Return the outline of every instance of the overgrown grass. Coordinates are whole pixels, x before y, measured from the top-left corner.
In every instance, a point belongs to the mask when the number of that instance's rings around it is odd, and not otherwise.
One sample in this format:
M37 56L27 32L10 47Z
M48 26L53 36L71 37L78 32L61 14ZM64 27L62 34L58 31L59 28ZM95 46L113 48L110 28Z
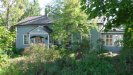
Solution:
M24 56L28 56L23 60L11 63L7 66L2 68L1 75L132 75L131 67L129 70L129 64L126 64L128 63L124 61L127 59L123 59L123 58L121 55L116 57L109 57L102 55L101 54L101 53L94 51L82 50L84 51L73 51L62 49L53 48L51 49L44 49L44 47L40 45L34 45L27 49L23 52Z

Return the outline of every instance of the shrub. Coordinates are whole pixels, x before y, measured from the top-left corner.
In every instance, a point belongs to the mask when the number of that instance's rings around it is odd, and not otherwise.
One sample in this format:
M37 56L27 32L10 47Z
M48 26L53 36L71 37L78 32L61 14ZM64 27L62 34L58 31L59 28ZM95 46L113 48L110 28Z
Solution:
M5 54L3 50L0 50L0 67L4 66L4 65L8 64L9 60L9 56L6 54Z
M3 68L4 71L0 74L5 75L38 75L38 73L40 74L41 72L41 74L45 73L45 71L44 67L46 67L45 63L46 64L50 64L49 63L54 61L58 58L60 58L60 54L58 50L54 50L54 48L50 49L44 47L43 45L39 44L34 44L36 45L32 45L28 48L25 49L27 50L23 52L23 56L24 55L28 56L24 58L26 59L15 62L11 63L9 66Z
M25 50L28 50L22 53L27 56L27 58L18 62L13 62L15 63L10 64L10 66L1 69L5 70L4 71L0 73L3 75L39 75L131 75L132 73L131 68L129 72L129 64L128 66L126 62L125 64L125 59L120 59L118 58L114 60L114 58L106 57L99 54L99 52L93 51L83 50L85 51L72 51L63 49L55 50L55 48L52 48L48 49L41 45L35 44L37 45L32 45L28 48ZM78 57L79 53L82 56ZM10 73L11 72L13 73Z
M4 27L0 27L0 50L3 50L5 53L10 54L13 52L12 49L14 42L15 38L15 34L14 33L9 31Z
M120 60L121 58L121 62L124 67L122 68L124 69L126 74L129 74L127 75L133 74L133 48L124 48L120 53L120 58L121 56Z

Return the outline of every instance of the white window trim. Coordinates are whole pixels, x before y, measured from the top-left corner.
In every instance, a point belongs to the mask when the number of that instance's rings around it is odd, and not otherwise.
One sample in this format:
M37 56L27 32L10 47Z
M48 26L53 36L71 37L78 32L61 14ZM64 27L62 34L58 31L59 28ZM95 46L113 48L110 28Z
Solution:
M25 44L24 41L24 36L27 35L29 36L29 34L23 34L23 45L28 45L29 45L29 41L28 40L28 44ZM27 39L29 40L31 39Z
M101 38L102 38L104 42L104 46L106 46L110 47L114 46L113 41L113 36L112 34L112 38L108 38L108 39L112 39L112 45L107 45L107 40L106 42L107 37L105 37L109 34L105 35L103 36L102 34ZM109 36L110 36L111 35L109 35Z
M108 35L107 33L105 40L107 42L105 44L106 46L113 46L113 41L113 35ZM108 42L106 40L108 39L109 41ZM107 34L109 37L107 38ZM110 42L111 44L112 42L112 45L110 45ZM106 44L109 43L109 44L109 45ZM111 37L110 38L110 36L111 36ZM112 41L110 41L111 40L112 40Z
M116 35L121 36L121 38L119 39L123 40L123 35L121 34L101 34L100 38L103 39L104 43L104 46L112 47L116 46L114 42L116 41L113 41L117 39L113 36ZM105 43L107 43L106 39L106 35L112 35L112 45L108 45ZM118 47L122 47L124 46L120 46Z

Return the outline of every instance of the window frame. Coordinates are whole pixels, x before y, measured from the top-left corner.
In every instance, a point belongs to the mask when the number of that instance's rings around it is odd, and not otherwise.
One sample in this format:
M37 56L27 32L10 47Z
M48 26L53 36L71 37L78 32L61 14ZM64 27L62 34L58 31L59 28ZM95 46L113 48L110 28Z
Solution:
M23 45L28 45L29 45L29 38L29 34L24 34L23 37ZM25 35L27 35L28 37L27 36L28 42L27 44L25 42Z
M106 34L108 35L104 36L106 37L105 40L106 41L105 44L107 46L113 46L113 35ZM107 36L108 36L108 37L107 38ZM107 42L107 40L108 40L108 41Z
M104 34L103 36L102 34L102 39L104 42L104 46L114 46L113 41L113 35L111 34ZM108 41L107 42L107 40L108 40Z

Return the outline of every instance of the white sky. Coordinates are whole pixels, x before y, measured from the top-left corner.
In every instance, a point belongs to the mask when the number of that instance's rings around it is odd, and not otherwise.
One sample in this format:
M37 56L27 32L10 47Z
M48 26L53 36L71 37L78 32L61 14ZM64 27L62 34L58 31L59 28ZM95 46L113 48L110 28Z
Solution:
M46 4L47 6L47 4L52 2L54 0L38 0L39 3L41 8L42 8L41 13L43 16L44 14L44 9Z

